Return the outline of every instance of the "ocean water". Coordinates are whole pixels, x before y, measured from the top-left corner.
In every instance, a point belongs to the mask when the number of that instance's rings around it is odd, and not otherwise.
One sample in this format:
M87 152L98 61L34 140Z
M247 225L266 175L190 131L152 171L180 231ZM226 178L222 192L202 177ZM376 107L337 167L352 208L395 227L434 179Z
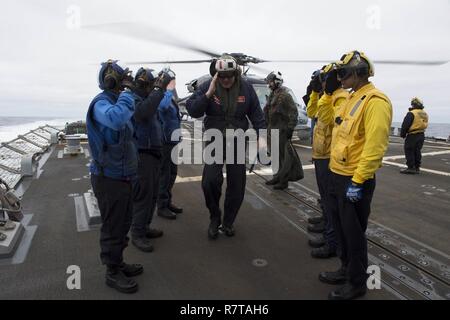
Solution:
M426 137L435 137L446 138L450 137L450 124L446 123L430 123L425 133ZM401 123L399 122L393 122L392 126L397 128L401 128Z
M59 127L64 125L68 122L73 122L81 119L62 118L40 117L0 117L0 142L6 142L11 140L15 138L20 134L24 134L30 131L46 124Z

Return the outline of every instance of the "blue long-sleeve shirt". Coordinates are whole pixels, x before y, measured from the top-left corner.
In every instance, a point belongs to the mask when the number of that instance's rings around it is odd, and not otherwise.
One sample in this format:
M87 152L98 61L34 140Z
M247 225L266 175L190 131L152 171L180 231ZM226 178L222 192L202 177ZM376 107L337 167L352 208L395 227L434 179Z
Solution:
M158 107L158 110L164 112L171 107L171 102L173 95L173 91L171 90L167 90L164 94L164 96L160 103Z
M93 116L96 121L101 125L110 129L117 131L122 130L130 120L133 115L135 107L134 98L135 100L133 93L129 92L122 92L119 96L118 100L115 104L111 104L106 100L100 100L96 102L93 112Z
M133 93L129 92L122 92L119 96L117 102L114 104L109 103L106 99L101 99L95 103L93 111L93 118L98 124L99 129L108 144L117 144L119 141L119 131L125 128L126 125L131 121L135 108L135 97Z

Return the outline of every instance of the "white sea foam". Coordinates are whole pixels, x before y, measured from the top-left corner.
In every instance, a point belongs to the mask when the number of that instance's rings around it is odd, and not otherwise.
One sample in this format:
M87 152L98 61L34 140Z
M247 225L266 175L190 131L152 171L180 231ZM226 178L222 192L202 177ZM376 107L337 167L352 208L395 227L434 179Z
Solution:
M41 119L29 118L1 117L0 125L0 142L6 142L11 140L15 138L19 135L24 134L28 132L41 126L49 125L53 126L60 127L64 126L67 122L73 122L81 119L60 118L62 119L51 119L47 120L42 118Z

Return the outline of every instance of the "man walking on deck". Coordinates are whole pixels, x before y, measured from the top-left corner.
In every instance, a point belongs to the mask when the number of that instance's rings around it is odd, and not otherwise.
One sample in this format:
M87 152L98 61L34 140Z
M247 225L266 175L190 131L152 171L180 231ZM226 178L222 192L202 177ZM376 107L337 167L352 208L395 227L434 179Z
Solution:
M234 58L230 56L223 55L210 68L212 75L212 79L200 85L194 93L187 101L187 112L194 118L205 116L204 123L206 129L216 129L222 133L224 147L226 143L226 129L233 131L239 129L246 131L249 127L249 118L255 130L264 129L265 125L264 115L261 109L258 98L254 89L246 80L241 77L241 73ZM246 181L246 165L237 163L236 159L221 159L220 163L204 164L202 180L202 187L206 203L210 213L210 224L208 230L208 238L216 239L220 228L223 233L230 237L235 235L234 223L244 198ZM219 205L222 191L223 177L222 172L225 160L230 160L226 163L227 179L227 186L224 207L224 216L222 222L222 213ZM234 143L235 151L237 147L235 138Z

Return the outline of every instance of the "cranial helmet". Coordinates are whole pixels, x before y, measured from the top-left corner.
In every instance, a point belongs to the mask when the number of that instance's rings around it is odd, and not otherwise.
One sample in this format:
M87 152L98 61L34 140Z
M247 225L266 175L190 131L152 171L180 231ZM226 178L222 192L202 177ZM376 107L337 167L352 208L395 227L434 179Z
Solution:
M374 76L374 67L372 63L369 59L363 52L356 51L352 51L343 55L340 60L336 62L336 67L338 74L338 78L344 79L351 75L354 71L358 76L366 76L370 77Z
M111 90L120 86L122 79L125 75L129 73L129 68L124 69L117 64L117 60L113 60L109 59L109 60L101 64L101 68L99 72L99 85L100 89L105 90Z
M274 82L277 87L281 86L283 84L284 80L283 80L281 72L277 71L272 71L265 79L266 82L268 83L272 81Z
M414 97L411 101L411 106L421 108L425 107L423 105L423 101L417 97Z
M220 57L216 59L213 59L210 66L210 72L211 76L214 76L217 72L221 73L230 74L234 73L236 76L239 72L238 66L236 61L232 56L224 54Z
M217 60L215 64L215 68L217 72L221 72L236 71L237 69L237 65L236 60L232 57L227 55L223 55L218 59Z
M156 79L158 75L157 74L155 70L141 67L137 72L135 77L135 81L138 86L142 88L147 86L148 85L153 83Z

